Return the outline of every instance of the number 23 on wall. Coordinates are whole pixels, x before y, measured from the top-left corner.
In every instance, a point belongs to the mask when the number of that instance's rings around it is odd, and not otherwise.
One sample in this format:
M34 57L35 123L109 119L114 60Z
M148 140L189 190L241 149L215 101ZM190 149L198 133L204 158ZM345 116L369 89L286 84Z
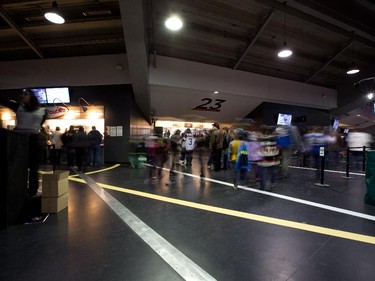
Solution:
M192 109L194 110L207 111L216 112L220 112L221 110L222 104L227 100L219 99L204 98L200 100L205 103L203 103Z

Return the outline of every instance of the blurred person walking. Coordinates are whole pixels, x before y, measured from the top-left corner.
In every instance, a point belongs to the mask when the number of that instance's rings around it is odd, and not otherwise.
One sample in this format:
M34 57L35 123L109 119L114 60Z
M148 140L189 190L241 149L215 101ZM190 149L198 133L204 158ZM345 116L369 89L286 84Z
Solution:
M364 132L361 132L357 130L358 131L353 131L349 132L347 137L346 140L348 146L352 154L353 158L353 162L357 170L361 170L361 164L364 156L363 153L363 147L365 147L365 150L370 150L371 146L374 141L373 137L369 134Z
M273 126L267 126L263 125L261 129L262 129L262 133L258 139L261 146L260 151L260 155L263 159L258 162L260 169L260 189L265 191L266 184L269 179L272 187L270 188L275 188L277 168L280 164L279 155L279 148L277 144L276 139L275 131Z

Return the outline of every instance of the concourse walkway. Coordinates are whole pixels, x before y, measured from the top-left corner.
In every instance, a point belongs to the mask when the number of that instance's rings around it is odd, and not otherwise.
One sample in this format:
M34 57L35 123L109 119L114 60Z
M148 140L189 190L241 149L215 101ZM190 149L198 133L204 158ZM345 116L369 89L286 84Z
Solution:
M269 191L260 191L257 186L241 186L235 191L231 183L232 176L230 171L206 172L206 180L200 181L197 165L194 161L192 168L178 167L176 184L168 185L169 173L164 169L162 179L145 183L147 169L131 169L123 165L110 166L106 169L70 176L69 199L69 208L56 215L51 215L45 223L29 225L17 225L0 232L1 265L0 280L305 280L367 280L375 275L375 206L364 205L365 177L359 174L350 180L344 180L339 173L326 173L326 182L332 186L324 188L314 186L315 172L307 169L290 168L290 178L277 182L276 188Z

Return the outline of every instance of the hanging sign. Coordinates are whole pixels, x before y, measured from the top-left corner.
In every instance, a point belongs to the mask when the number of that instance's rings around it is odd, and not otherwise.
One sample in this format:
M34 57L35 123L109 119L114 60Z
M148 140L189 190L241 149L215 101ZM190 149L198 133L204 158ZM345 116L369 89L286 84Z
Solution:
M64 116L69 110L69 108L65 106L55 106L53 107L46 107L46 118L49 119L55 119Z
M192 109L193 110L205 111L216 112L220 112L221 110L222 104L227 101L222 99L220 99L204 98L200 100L205 103L203 103L201 104Z

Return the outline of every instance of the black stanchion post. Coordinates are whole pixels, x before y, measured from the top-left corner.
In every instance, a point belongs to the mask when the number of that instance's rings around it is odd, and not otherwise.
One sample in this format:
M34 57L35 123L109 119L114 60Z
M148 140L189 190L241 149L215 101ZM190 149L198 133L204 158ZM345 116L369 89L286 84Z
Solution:
M347 147L346 154L346 175L344 176L342 176L342 178L349 179L353 178L349 176L350 162L350 149L351 148Z
M325 161L325 155L323 154L324 155L319 157L321 157L321 167L320 182L323 187L324 185L324 177Z
M366 161L366 146L363 146L363 152L362 165L362 169L363 173L365 171Z
M321 160L320 158L321 162L320 179L320 183L315 183L316 186L325 187L329 187L330 185L324 183L324 179L325 161L325 149L324 147L320 147L320 155L319 153Z

